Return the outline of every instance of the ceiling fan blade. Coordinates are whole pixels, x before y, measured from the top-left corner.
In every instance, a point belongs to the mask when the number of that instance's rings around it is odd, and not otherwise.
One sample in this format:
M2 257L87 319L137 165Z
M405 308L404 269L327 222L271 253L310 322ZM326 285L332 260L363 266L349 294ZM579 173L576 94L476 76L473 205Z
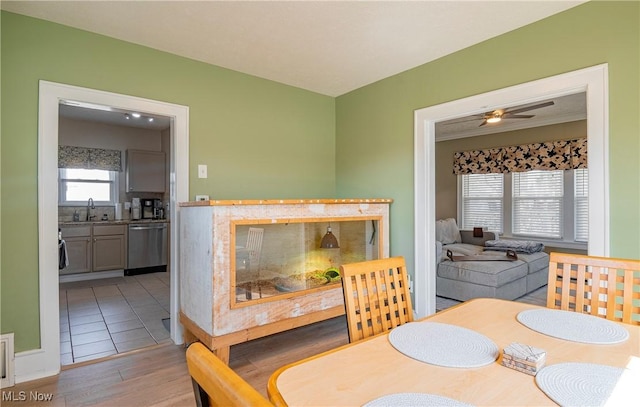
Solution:
M504 113L518 113L536 109L549 106L554 105L554 101L548 101L550 102L546 102L531 106L511 110L507 109Z
M522 115L506 113L501 117L504 119L526 119L535 117L535 115Z
M486 119L477 127L481 127L487 124L487 120Z
M476 114L459 118L462 120L457 120L453 119L451 120L456 120L446 123L442 123L447 125L461 123L471 121L485 119L488 115L484 113L479 113L481 114Z
M461 123L472 121L475 121L483 119L484 116L479 116L481 117L474 118L470 118L463 120L456 121L447 123L442 123L445 125L449 125Z

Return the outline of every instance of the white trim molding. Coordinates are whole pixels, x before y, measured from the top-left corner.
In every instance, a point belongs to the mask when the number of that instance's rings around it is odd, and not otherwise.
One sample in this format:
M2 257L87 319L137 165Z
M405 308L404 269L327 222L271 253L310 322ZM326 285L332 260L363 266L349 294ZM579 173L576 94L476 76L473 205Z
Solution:
M498 90L414 111L414 166L415 272L415 307L418 318L435 313L435 277L436 273L435 250L435 123L480 113L509 106L526 104L586 91L589 183L589 191L599 191L589 195L589 236L588 251L590 255L609 256L609 192L608 131L608 64L595 66Z
M182 343L182 328L177 320L179 308L178 293L179 256L178 243L178 201L188 201L188 137L189 107L164 102L44 81L39 82L38 153L38 217L39 251L39 276L40 348L17 353L15 360L16 383L32 380L57 374L60 370L59 306L58 246L56 237L58 225L57 196L58 123L59 105L61 100L69 100L170 117L171 123L170 214L172 223L170 240L171 250L171 296L170 300L171 326L171 338L177 344Z

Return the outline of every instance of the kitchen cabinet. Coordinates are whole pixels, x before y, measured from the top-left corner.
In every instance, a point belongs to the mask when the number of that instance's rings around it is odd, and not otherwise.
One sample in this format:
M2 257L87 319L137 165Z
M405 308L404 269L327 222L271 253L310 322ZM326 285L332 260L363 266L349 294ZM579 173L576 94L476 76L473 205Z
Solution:
M66 244L69 265L60 271L60 275L85 273L125 269L126 262L126 225L100 225L88 224L86 225L60 225L62 236Z
M126 260L125 256L126 250L126 236L125 225L93 225L93 231L92 254L92 271L102 271L124 269L126 264Z
M61 226L62 237L65 241L66 245L68 260L68 264L64 269L60 270L60 275L69 274L86 273L91 272L91 258L92 254L91 233L91 225L84 225L82 226Z
M165 192L166 168L165 157L165 153L156 151L132 150L127 150L126 161L126 192Z

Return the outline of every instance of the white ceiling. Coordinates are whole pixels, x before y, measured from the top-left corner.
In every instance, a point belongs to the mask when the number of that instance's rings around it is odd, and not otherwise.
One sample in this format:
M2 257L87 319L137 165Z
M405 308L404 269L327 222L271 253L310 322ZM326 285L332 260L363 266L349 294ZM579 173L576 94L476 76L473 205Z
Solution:
M59 106L59 115L69 119L94 122L117 126L132 127L160 131L170 128L171 120L169 117L146 114L148 113L140 114L137 112L127 111L107 106L102 106L72 101L63 101ZM141 117L135 117L133 113L138 113ZM153 117L153 121L148 120Z
M469 1L182 1L3 1L0 6L4 10L51 21L105 35L330 96L337 96L568 9L584 2L555 0Z
M531 115L535 117L522 119L508 118L504 119L498 123L480 126L484 119L474 116L469 116L436 123L436 141L440 141L491 134L549 125L587 119L586 98L586 92L582 92L574 94L517 106L503 106L502 109L511 110L531 107L546 102L553 102L553 105L525 111L521 114Z

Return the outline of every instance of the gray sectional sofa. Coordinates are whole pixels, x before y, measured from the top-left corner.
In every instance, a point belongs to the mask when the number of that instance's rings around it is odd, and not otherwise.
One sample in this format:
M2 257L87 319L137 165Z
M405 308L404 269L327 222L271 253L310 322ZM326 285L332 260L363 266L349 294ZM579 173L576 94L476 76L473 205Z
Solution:
M453 234L439 233L437 228L437 243L436 254L438 262L436 280L436 295L461 301L482 297L489 297L513 300L533 291L547 284L549 257L544 251L529 254L517 253L518 260L512 261L451 261L446 255L448 249L455 255L462 256L485 254L504 256L505 252L495 251L484 251L484 245L487 240L496 240L496 233L484 231L482 237L473 237L473 231L458 231L453 228ZM452 226L448 224L450 231Z

